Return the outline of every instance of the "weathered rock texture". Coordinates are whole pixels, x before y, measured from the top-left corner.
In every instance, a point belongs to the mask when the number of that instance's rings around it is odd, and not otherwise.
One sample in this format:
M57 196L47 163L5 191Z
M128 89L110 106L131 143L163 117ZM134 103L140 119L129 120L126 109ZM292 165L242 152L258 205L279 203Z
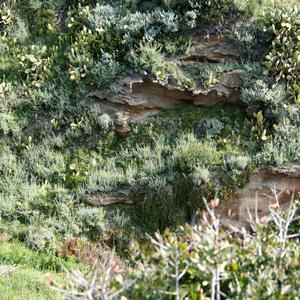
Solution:
M206 39L201 36L197 36L193 38L193 44L190 50L187 55L185 55L180 59L185 60L204 60L212 62L219 62L226 58L235 59L239 59L240 55L237 50L236 50L223 38L217 37L213 37Z
M88 95L96 98L99 105L102 110L110 113L119 112L128 112L130 116L130 121L140 121L152 116L165 109L170 108L181 102L188 102L200 106L213 106L221 101L226 101L234 103L240 100L240 88L243 82L244 70L234 70L220 76L216 85L207 89L202 89L188 90L174 82L171 78L167 83L153 81L150 77L137 74L120 78L113 84L116 88L113 93L111 89L101 90L96 90ZM219 62L223 59L239 59L239 54L224 38L216 37L211 37L207 40L202 36L195 36L192 40L192 45L190 50L185 56L173 58L180 68L181 61L188 61L190 64L194 61L207 61L213 63Z
M106 206L116 204L133 204L136 202L133 198L131 189L125 189L118 191L117 195L104 195L100 197L94 196L88 197L85 201L88 205L97 207L100 206Z
M97 90L89 94L90 97L95 97L101 109L107 112L115 112L120 111L127 112L130 116L131 120L140 121L152 116L165 109L173 107L181 102L187 102L199 106L213 106L222 101L227 101L234 104L240 100L240 88L243 82L244 70L234 70L220 76L216 85L207 89L197 89L190 91L178 85L170 83L163 83L151 80L148 76L137 75L120 78L116 84L119 88L117 93L114 93L110 90Z
M222 221L224 225L229 225L249 227L251 219L255 221L256 217L261 218L269 215L270 211L269 206L278 202L283 208L288 207L289 203L293 196L293 193L300 194L300 164L296 164L290 167L264 168L256 169L250 177L249 182L243 189L239 189L234 195L217 209L217 213L220 214Z
M129 115L127 113L121 112L117 112L119 113L116 113L114 122L115 126L114 131L120 136L127 136L130 132L131 130L128 124Z
M137 74L120 78L115 83L117 89L114 93L111 89L97 90L88 95L94 97L103 111L112 112L121 112L123 116L129 116L132 121L140 121L152 116L165 109L171 108L183 101L199 106L213 106L222 101L226 101L230 103L238 103L240 99L240 91L245 73L243 70L233 70L220 76L216 85L207 89L199 89L189 90L169 80L168 82L158 82L149 77ZM249 226L249 222L257 217L263 217L269 214L269 206L276 201L274 193L276 194L281 205L288 205L293 193L300 193L300 164L289 167L257 169L250 177L249 183L242 189L238 190L231 198L217 208L217 213L220 214L224 225ZM206 40L201 37L195 37L191 49L188 54L177 59L192 62L196 60L205 60L213 63L218 62L225 58L238 59L240 54L235 50L223 39L213 38ZM99 206L121 203L130 204L134 203L129 191L115 197L111 196L93 197L86 201L91 205ZM130 130L127 123L128 119L123 117L115 121L115 130L121 135L126 135ZM247 113L251 115L261 107L249 107Z

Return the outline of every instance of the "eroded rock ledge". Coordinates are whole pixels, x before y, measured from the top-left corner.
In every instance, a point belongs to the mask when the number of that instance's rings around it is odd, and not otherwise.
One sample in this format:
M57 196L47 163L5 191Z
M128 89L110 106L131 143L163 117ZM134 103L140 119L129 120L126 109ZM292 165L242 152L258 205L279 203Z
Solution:
M187 102L199 106L213 106L222 101L227 101L232 104L240 101L240 89L243 83L243 79L245 74L245 70L235 69L219 76L215 85L205 89L189 89L181 85L171 77L163 81L159 81L150 76L144 76L140 74L135 74L122 77L114 82L113 88L94 91L87 96L94 97L102 110L109 113L122 112L128 113L131 121L141 121L156 114L165 109L171 108L181 102ZM240 59L240 55L237 50L232 47L225 37L215 36L206 38L202 35L197 35L192 38L192 45L189 51L184 56L169 58L177 65L179 69L183 61L191 64L203 61L214 64L220 62L225 59L236 60Z
M114 84L119 88L115 94L111 89L99 90L95 90L88 95L94 97L102 110L108 112L115 112L122 111L128 113L132 121L140 121L152 116L165 109L171 108L183 101L199 106L213 106L222 101L226 101L229 103L236 103L240 101L240 87L242 86L245 73L243 70L237 69L221 75L218 79L218 83L212 87L205 89L199 89L189 90L170 81L166 82L159 82L150 78L149 76L144 76L137 74L121 78Z
M267 216L270 214L270 205L277 204L277 203L284 208L287 208L294 194L300 194L300 163L291 166L273 167L256 169L249 178L249 183L242 189L237 190L235 194L218 208L216 213L220 214L223 224L228 226L233 225L239 227L249 227L252 218L253 220Z

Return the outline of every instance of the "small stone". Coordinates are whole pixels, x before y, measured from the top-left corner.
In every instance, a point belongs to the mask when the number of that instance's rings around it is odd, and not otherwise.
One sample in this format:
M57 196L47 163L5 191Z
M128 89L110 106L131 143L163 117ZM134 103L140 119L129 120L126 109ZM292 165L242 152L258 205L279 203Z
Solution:
M128 124L129 116L129 114L125 112L119 112L115 114L115 118L114 122L115 126L114 130L118 135L123 137L128 135L131 131L131 129Z

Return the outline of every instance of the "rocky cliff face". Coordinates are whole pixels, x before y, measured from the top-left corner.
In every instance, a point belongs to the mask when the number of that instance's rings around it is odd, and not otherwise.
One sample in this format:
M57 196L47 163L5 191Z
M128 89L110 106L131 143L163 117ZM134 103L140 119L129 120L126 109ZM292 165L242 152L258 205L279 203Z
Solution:
M284 208L287 208L293 196L300 193L300 164L296 164L289 166L285 166L274 168L260 168L255 170L250 177L249 182L244 188L238 189L232 197L220 205L216 212L221 216L224 225L232 225L240 227L242 226L249 227L251 220L268 216L270 212L270 205L280 205Z
M245 74L244 70L236 69L219 76L216 84L205 89L187 89L171 79L164 81L159 81L148 75L134 74L119 78L114 85L117 89L95 90L88 95L94 98L102 110L111 113L116 113L126 117L126 121L122 120L116 123L116 130L121 135L127 135L130 131L127 121L142 121L166 109L171 108L182 102L187 102L199 106L213 106L222 101L239 104L240 100L240 91ZM269 206L277 202L286 207L294 193L300 193L300 164L295 165L277 168L262 168L255 170L250 177L249 182L244 188L239 190L217 208L217 212L221 217L224 225L248 226L252 219L259 218L269 215ZM225 58L238 59L239 55L224 39L214 38L207 40L202 37L195 37L189 53L175 59L179 65L181 61L190 63L201 61L216 63L221 61ZM119 198L109 196L97 200L95 205L108 205L120 202L130 204L134 202L128 194ZM252 109L250 106L247 111Z

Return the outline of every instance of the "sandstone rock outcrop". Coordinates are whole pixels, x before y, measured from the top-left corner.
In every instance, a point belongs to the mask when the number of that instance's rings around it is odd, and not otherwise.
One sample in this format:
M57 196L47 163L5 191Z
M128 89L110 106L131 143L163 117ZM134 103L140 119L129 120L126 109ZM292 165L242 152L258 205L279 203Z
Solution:
M218 79L218 83L213 86L206 89L187 89L179 84L171 78L163 82L155 80L150 76L145 76L138 74L129 75L118 79L114 84L114 89L96 90L88 95L97 99L97 102L102 110L109 113L120 112L128 112L131 121L139 121L144 120L156 114L165 109L170 108L181 102L188 102L200 106L213 106L222 101L226 101L233 103L240 101L240 89L243 83L243 78L246 73L242 70L234 70L223 74ZM222 61L224 59L239 59L240 55L224 37L219 37L215 36L207 39L201 35L192 37L192 45L188 53L180 57L171 58L179 67L182 61L190 63L198 61L204 61L214 63Z
M220 205L216 212L221 215L222 222L225 226L233 225L239 227L243 226L248 228L252 218L253 220L270 215L270 205L278 204L284 208L287 208L294 194L300 194L300 164L295 164L291 166L262 168L255 170L249 179L249 183L242 189L237 190L235 194L229 199Z
M245 74L243 70L238 69L221 75L218 79L218 83L215 85L206 89L202 89L188 90L181 86L169 82L164 83L153 80L149 77L136 74L136 75L120 78L116 83L119 88L117 93L113 93L110 89L93 91L89 96L94 97L102 110L108 112L115 112L120 111L127 112L132 120L137 121L143 120L165 109L173 107L181 102L187 102L199 106L213 106L222 101L227 101L230 103L237 103L240 99L240 88L243 82L243 78Z

